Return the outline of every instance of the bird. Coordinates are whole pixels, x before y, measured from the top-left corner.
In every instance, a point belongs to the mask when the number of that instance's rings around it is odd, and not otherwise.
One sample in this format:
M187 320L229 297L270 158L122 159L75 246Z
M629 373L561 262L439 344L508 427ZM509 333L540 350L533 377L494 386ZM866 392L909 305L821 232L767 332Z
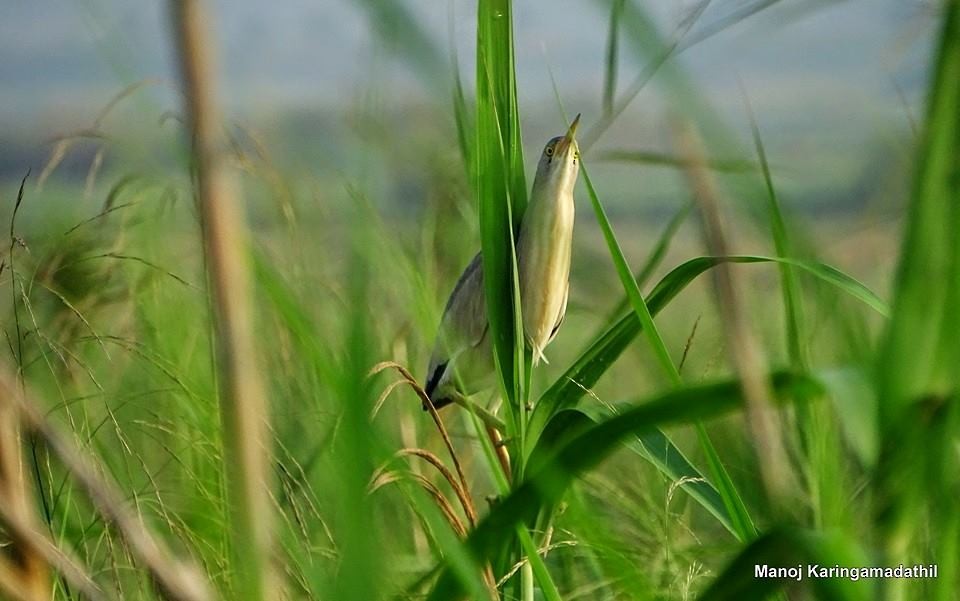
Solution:
M544 349L555 337L566 313L575 211L573 193L579 171L580 153L575 137L580 115L576 116L564 136L557 136L548 141L540 155L528 206L521 222L516 243L516 250L524 339L532 354L534 365L546 360ZM489 388L494 382L495 369L485 299L482 258L479 252L463 271L446 303L427 370L425 391L433 406L438 409Z

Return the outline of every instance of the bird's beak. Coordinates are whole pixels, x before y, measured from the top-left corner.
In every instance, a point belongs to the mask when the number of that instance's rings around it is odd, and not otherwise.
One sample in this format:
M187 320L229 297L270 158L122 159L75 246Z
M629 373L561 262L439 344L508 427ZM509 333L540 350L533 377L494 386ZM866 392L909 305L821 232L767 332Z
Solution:
M581 115L578 114L570 125L565 135L558 145L559 147L558 152L562 153L566 151L574 140L575 138L575 133L579 124Z

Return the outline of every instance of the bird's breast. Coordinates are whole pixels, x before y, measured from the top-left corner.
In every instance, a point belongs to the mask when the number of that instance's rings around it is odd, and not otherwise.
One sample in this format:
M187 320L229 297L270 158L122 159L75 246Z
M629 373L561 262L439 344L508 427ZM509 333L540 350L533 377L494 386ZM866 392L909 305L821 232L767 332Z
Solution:
M564 307L568 286L571 255L574 214L573 196L567 198L553 199L552 203L544 199L533 199L523 221L518 247L518 258L523 318L526 338L536 352L540 352L547 343Z

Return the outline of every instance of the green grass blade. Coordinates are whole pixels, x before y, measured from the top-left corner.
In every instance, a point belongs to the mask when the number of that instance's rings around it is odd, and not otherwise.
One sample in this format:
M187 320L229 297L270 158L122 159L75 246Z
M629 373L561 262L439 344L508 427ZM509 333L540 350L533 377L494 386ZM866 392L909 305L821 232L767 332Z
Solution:
M616 360L642 328L638 318L633 312L622 318L591 345L574 363L539 399L532 415L529 429L531 437L536 437L551 416L559 410L573 406ZM685 262L665 276L648 296L646 303L652 315L657 314L680 292L701 274L721 263L752 263L787 262L802 269L810 274L835 286L843 292L856 298L884 316L889 312L883 301L861 283L848 275L830 266L817 262L757 256L731 256L727 257L698 257Z
M457 139L468 180L472 186L476 186L476 162L473 143L476 135L474 126L463 89L459 67L455 62L453 76L453 102L454 116L457 132Z
M481 98L487 106L482 110L478 109L478 120L493 118L499 129L500 151L503 157L506 172L505 183L510 195L510 202L516 225L520 222L526 207L527 195L523 158L514 58L511 0L480 0L478 7L477 83L478 105ZM481 145L487 141L481 138Z
M757 530L740 494L729 475L703 425L699 423L696 426L697 436L711 472L716 482L719 495L727 512L731 519L734 535L741 541L748 541L756 537Z
M514 236L526 204L526 187L524 177L513 58L511 4L508 0L481 0L478 5L477 70L477 189L486 300L495 358L503 389L512 406L517 406L522 395L523 373L523 345L514 241Z
M353 0L368 12L370 26L380 37L393 54L401 58L412 67L413 71L426 86L439 92L443 79L441 75L446 69L446 61L430 34L421 25L422 21L416 17L401 0Z
M468 544L479 561L494 557L512 534L517 524L532 523L543 509L559 501L575 478L595 467L621 445L622 441L633 436L646 434L659 427L677 424L688 424L722 415L741 408L743 404L738 381L727 380L719 383L681 388L658 396L652 400L638 404L614 417L588 429L563 445L555 455L540 464L537 470L509 496L498 503L468 537ZM771 377L771 387L779 399L815 397L822 388L812 378L785 373L777 373ZM445 570L428 598L435 601L459 598L462 593L459 581Z
M655 151L631 150L608 150L599 154L597 160L608 162L615 162L683 168L686 163L682 158ZM749 173L757 170L759 166L749 160L739 159L709 159L706 164L709 169L722 173Z
M612 0L606 50L602 106L605 115L610 115L613 111L617 85L618 57L619 45L619 21L625 0Z
M672 482L681 482L680 487L711 514L734 536L738 536L738 532L734 525L729 512L716 488L709 479L692 464L683 453L661 429L657 428L626 442L627 448L639 455L652 465ZM584 418L596 423L612 415L609 409L591 404L578 409L570 409L559 413L557 417L562 416L571 411L583 414Z
M692 203L687 203L672 217L667 226L662 232L649 256L644 264L634 277L638 287L643 288L654 272L661 264L677 231L688 216L692 207ZM630 302L629 298L625 295L611 313L606 322L607 327L628 309Z
M675 387L681 384L680 376L653 321L652 315L634 278L589 176L585 165L581 163L581 173L588 192L595 215L600 226L612 260L628 298L649 340L656 358L669 377Z
M895 288L892 315L878 362L879 406L878 410L881 435L877 517L888 562L908 554L935 561L930 552L916 547L945 548L941 537L957 533L945 527L956 498L958 482L954 459L960 426L960 318L956 309L960 304L960 201L960 110L960 2L953 0L944 4L941 36L927 103L927 117L919 148ZM891 599L919 598L920 589L907 582L889 582L886 595ZM921 544L919 516L927 515L939 527Z
M956 304L960 299L960 230L956 227L960 220L957 184L960 179L960 113L957 109L960 104L960 8L955 0L947 3L939 54L929 99L926 131L916 169L913 192L901 255L893 304L894 308L882 360L881 380L883 391L881 408L886 426L896 427L909 402L931 393L957 389L960 358Z
M767 194L767 205L770 221L770 229L777 258L793 256L792 246L783 214L773 181L769 164L758 125L745 92L744 96L751 127L752 136L756 153L759 159ZM789 264L780 263L781 286L785 315L787 347L792 366L796 369L806 369L807 361L801 342L801 329L802 309L799 285L794 269Z
M539 584L544 598L548 601L561 601L562 599L556 586L534 542L526 528L521 525L517 525L517 534L524 552L529 562L536 580Z
M373 405L373 390L367 374L373 362L369 316L365 309L368 301L368 266L364 264L360 250L366 241L356 240L350 270L357 276L350 279L349 300L353 309L345 323L344 339L346 346L341 368L335 381L337 397L342 400L338 409L341 413L342 426L333 451L338 459L336 463L342 516L340 537L340 554L343 566L336 576L334 587L336 598L379 598L383 581L377 576L383 573L383 559L376 551L377 532L369 526L373 518L374 508L368 487L377 462L376 445L370 444L370 409Z
M586 170L585 165L581 165L581 170L593 207L602 230L618 274L643 331L645 331L655 354L674 387L682 387L682 379L676 366L673 362L654 322L652 315L632 274ZM719 493L729 515L739 540L747 540L755 536L756 532L752 519L735 485L721 462L708 434L701 424L696 424L697 435L708 461L710 469L717 484Z

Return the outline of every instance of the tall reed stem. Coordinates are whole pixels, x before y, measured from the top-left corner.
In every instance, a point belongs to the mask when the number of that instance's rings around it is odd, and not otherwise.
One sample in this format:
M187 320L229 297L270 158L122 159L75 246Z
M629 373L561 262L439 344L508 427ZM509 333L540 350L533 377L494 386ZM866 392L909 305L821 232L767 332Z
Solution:
M271 523L267 476L269 463L267 403L259 375L254 344L246 236L240 197L232 187L225 161L225 146L215 100L211 44L206 27L206 15L198 0L173 0L172 5L187 118L193 143L193 156L210 295L210 304L214 328L217 373L231 513L232 544L237 563L234 569L234 598L254 601L267 598L270 589L268 576Z

